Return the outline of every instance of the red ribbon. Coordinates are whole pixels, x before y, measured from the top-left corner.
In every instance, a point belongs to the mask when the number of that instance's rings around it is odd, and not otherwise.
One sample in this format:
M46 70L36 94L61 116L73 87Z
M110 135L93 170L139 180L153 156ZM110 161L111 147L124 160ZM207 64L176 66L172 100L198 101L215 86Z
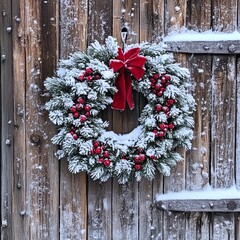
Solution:
M114 72L119 72L115 85L118 91L113 97L113 99L112 108L118 110L122 111L124 110L126 105L126 100L131 111L134 107L134 105L132 93L132 90L131 73L135 79L140 80L144 74L145 68L144 70L144 65L147 59L144 57L140 55L138 55L140 51L140 48L133 48L128 51L124 53L123 52L121 48L118 48L118 56L114 59L110 61L110 63L109 67L112 68Z

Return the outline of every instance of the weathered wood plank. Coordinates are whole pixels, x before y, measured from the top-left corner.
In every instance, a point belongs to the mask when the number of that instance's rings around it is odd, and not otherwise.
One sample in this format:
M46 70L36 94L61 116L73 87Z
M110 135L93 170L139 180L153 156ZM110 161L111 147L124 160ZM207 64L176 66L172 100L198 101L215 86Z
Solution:
M124 239L139 240L138 229L138 188L136 182L132 179L124 185L119 185L114 179L113 183L113 187L112 212L113 217L112 238L113 240Z
M176 0L178 1L172 0L168 0L165 4L165 35L173 30L178 30L186 25L186 2L188 1L182 0Z
M165 35L164 34L164 1L154 0L153 1L153 20L151 24L153 29L152 38L153 41L159 41L161 36Z
M232 32L237 29L237 0L216 0L212 1L212 27L214 31L219 31Z
M97 1L93 0L89 0L88 22L88 36L89 42L93 42L97 40L102 43L104 42L105 38L112 34L112 17L113 1L111 0L110 1L106 0Z
M196 110L194 115L195 123L194 134L195 134L194 138L192 142L192 150L188 152L187 157L186 163L187 167L186 180L186 190L199 190L209 185L209 167L210 147L209 143L210 139L210 123L211 109L210 105L211 97L211 65L211 61L212 57L209 55L195 55L189 59L189 66L191 70L191 83L194 88L193 90L193 94L196 101Z
M213 57L213 67L212 90L212 111L211 122L212 126L211 131L211 168L212 166L211 175L211 185L215 188L230 188L234 183L234 175L235 169L234 165L235 157L235 135L236 125L235 119L236 117L236 74L235 67L236 60L235 56L229 57L217 55ZM213 239L234 239L234 227L235 223L234 218L234 214L214 214L213 219Z
M67 166L67 160L62 160L60 167L60 239L64 240L67 239L79 239L83 240L87 238L87 179L86 174L83 173L74 175L69 172ZM79 50L86 50L87 42L87 31L88 9L88 0L82 0L68 1L60 0L60 10L62 22L61 21L60 38L61 42L60 47L60 58L67 57L72 52Z
M168 213L164 212L164 216L163 233L163 239L167 239L171 238L176 239L184 239L185 235L185 229L184 231L186 224L185 213L174 213L170 215ZM186 168L185 170L186 164L185 166L186 153L184 150L180 149L178 151L182 156L184 160L184 161L178 163L176 167L173 168L171 172L171 176L167 177L164 177L164 181L163 186L164 193L166 193L170 191L177 192L185 189L186 182ZM183 67L186 62L186 55L180 54L179 54L175 57L177 62L182 63Z
M187 23L187 27L196 31L201 31L199 32L205 31L211 29L212 15L212 9L211 0L200 1L198 0L191 0L187 1L187 9L186 13Z
M51 23L51 18L56 16L56 1L34 3L32 1L26 0L24 3L24 8L21 13L24 20L25 28L25 50L26 54L25 65L25 76L26 80L25 87L25 92L26 110L25 114L26 120L26 162L26 175L24 176L26 180L25 199L25 210L26 214L25 225L25 239L42 239L57 238L58 234L58 212L59 196L55 189L58 189L58 163L54 157L54 150L50 144L51 129L48 124L47 115L43 110L43 106L45 101L42 96L43 90L43 82L46 74L53 74L56 63L57 36L55 34L55 27ZM53 48L43 53L46 47L42 40L52 42ZM49 33L46 34L44 27L49 28ZM46 18L46 22L41 18Z
M12 239L12 231L11 227L12 221L12 187L13 149L13 131L13 91L12 93L13 86L13 82L12 80L13 76L12 72L13 68L12 49L12 22L11 1L6 2L1 0L0 3L0 14L1 12L0 21L0 50L1 55L0 76L1 84L0 88L1 96L1 105L0 112L1 118L0 122L1 128L1 163L0 161L1 169L1 206L0 210L1 214L1 239L3 240Z
M193 94L196 101L196 110L194 118L195 120L194 134L195 136L192 143L192 150L187 153L186 162L186 190L199 190L209 185L209 179L210 171L209 173L210 141L210 119L211 83L210 81L211 77L211 55L195 55L190 57L188 66L191 70L192 88ZM186 220L187 221L186 228L186 236L190 239L206 239L209 235L208 215L204 213L190 213ZM202 231L202 236L198 234Z
M68 57L69 53L73 52L77 50L85 50L87 46L87 41L88 17L87 10L88 12L88 0L72 0L74 1L66 0L59 0L60 6L60 18L61 22L60 29L60 42L61 58Z
M25 52L25 45L24 12L24 1L14 1L13 6L12 12L15 17L15 21L13 25L13 58L14 66L13 70L14 80L14 87L13 91L14 97L14 163L13 175L14 173L13 192L14 195L13 200L13 208L14 216L12 226L13 235L13 239L21 238L24 239L26 230L25 222L26 212L26 192L25 194L26 188L26 153L26 114L25 116L26 111L25 96L26 96L25 87L26 83L25 82L25 61L26 57Z
M88 177L88 239L112 239L112 181L110 180L105 183L99 183L99 181L93 181ZM112 23L113 19L112 6L112 1L107 0L97 1L93 1L89 1L88 22L88 35L89 43L97 40L102 43L103 43L106 37L112 34ZM109 129L112 129L112 111L109 105L108 109L103 112L102 115L104 119L110 122Z

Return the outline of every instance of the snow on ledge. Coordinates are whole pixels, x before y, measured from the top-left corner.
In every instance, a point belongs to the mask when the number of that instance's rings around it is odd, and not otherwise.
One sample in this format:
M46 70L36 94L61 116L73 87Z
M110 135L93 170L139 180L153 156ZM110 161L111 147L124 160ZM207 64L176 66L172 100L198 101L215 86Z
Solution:
M171 192L164 194L157 194L156 197L156 201L171 200L197 200L210 199L214 199L218 200L223 199L240 199L240 190L238 190L235 186L227 189L214 189L210 187L203 190L195 191L187 191L175 192Z
M173 31L168 35L163 38L163 42L167 42L174 41L172 42L187 41L221 41L236 40L240 40L240 32L236 31L232 32L233 33L219 32L214 32L210 30L208 31L202 32L198 32L191 30L185 30L181 32L179 32L181 33Z

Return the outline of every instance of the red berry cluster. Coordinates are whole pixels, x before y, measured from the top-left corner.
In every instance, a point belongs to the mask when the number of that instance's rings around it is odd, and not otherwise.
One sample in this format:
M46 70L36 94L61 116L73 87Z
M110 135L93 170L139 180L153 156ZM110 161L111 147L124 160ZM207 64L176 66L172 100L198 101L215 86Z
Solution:
M98 162L102 164L103 163L105 167L109 167L111 162L109 158L109 152L105 150L105 146L100 144L98 141L94 141L93 144L93 148L90 153L92 155L97 155L98 157Z
M170 76L165 74L166 73L159 75L161 74L155 73L151 78L150 76L151 87L151 91L159 97L161 97L166 88L169 84L170 80Z
M101 79L101 75L98 73L94 73L94 71L89 67L87 67L83 73L78 77L75 79L81 82L87 81L88 82L93 82L91 81L96 80Z
M76 140L78 139L80 135L76 132L76 128L73 126L71 126L70 133L75 141Z
M167 132L167 131L171 130L175 127L173 123L171 122L165 123L161 122L157 122L157 128L153 129L153 133L154 133L156 138L159 138L159 140L162 140ZM155 109L155 113L157 113L164 112L169 120L171 116L170 113L171 108L176 101L175 99L167 99L164 106L160 104L156 104Z
M84 98L83 97L79 97L79 98L75 100L74 104L70 109L70 111L75 119L79 119L81 123L82 123L86 122L88 117L90 117L91 113L90 115L91 106L90 105L85 103L86 102Z
M134 161L135 165L134 166L135 170L137 170L137 171L141 169L142 168L142 164L145 162L146 158L146 154L143 150L139 148L138 151L138 152L134 157Z

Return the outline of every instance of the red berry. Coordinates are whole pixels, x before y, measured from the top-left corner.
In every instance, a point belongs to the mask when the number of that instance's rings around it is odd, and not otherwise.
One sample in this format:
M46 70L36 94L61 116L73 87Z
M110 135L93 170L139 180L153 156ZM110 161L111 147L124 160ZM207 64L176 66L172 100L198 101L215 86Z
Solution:
M156 159L156 156L152 155L149 157L152 159Z
M75 134L75 131L70 131L70 134L73 135Z
M102 147L98 147L95 149L95 153L99 155L100 154L101 154L102 149L100 148Z
M98 141L94 141L93 145L95 149L96 148L99 146L99 142Z
M166 88L162 87L161 86L160 91L164 92L162 91L165 91L165 89Z
M84 98L81 97L80 96L77 100L78 103L82 104L86 103L85 102Z
M155 84L154 88L156 88L154 89L158 91L159 89L160 91L161 85L157 83L158 84Z
M88 76L87 79L87 81L92 81L93 79L93 77L92 76Z
M76 134L74 134L72 135L74 140L77 140L78 139L78 135Z
M170 76L169 75L165 75L165 79L166 81L170 81Z
M159 96L159 97L163 95L163 93L164 92L161 91L157 92L157 96Z
M72 106L70 109L71 114L72 113L75 113L77 110L75 106Z
M104 161L104 165L107 167L109 167L111 162L110 161L109 159L105 159Z
M93 70L89 67L86 68L86 73L90 75L91 74L93 73Z
M87 117L91 116L90 115L90 112L86 112L85 115Z
M139 155L135 155L137 156L134 156L134 161L137 163L141 162L139 161L140 159L139 160Z
M87 119L88 118L84 115L81 115L80 118L80 122L84 123Z
M73 113L73 117L76 118L80 117L79 116L79 114L80 113L77 112Z
M99 161L101 163L105 162L104 161L104 159L103 158L99 158L98 162Z
M162 108L163 107L159 104L158 103L155 107L155 111L158 112L160 112Z
M173 129L174 128L174 124L172 123L171 122L168 126L169 129Z
M145 154L140 154L139 157L139 159L142 163L145 159Z
M165 128L165 124L162 123L158 125L161 130L163 130Z
M90 155L94 155L95 154L95 150L93 148L90 152Z
M109 152L108 151L104 151L103 154L103 156L107 158L108 156L109 158Z
M160 75L157 73L156 72L153 76L153 77L155 80L159 79Z
M166 78L164 77L161 78L161 83L164 84L166 83Z
M160 138L164 136L164 132L162 131L161 130L158 134L158 135Z
M174 103L174 99L168 99L167 102L169 105L173 105Z
M135 168L137 171L141 169L141 165L140 164L136 164L135 167Z
M79 102L77 105L76 103L76 110L79 111L81 110L82 106Z
M91 109L92 108L88 105L85 105L84 108L85 111L90 111Z
M84 81L84 75L80 75L78 78L78 80L82 81L80 82Z
M152 76L150 79L151 84L152 83L155 84L156 82L156 78L155 80Z

